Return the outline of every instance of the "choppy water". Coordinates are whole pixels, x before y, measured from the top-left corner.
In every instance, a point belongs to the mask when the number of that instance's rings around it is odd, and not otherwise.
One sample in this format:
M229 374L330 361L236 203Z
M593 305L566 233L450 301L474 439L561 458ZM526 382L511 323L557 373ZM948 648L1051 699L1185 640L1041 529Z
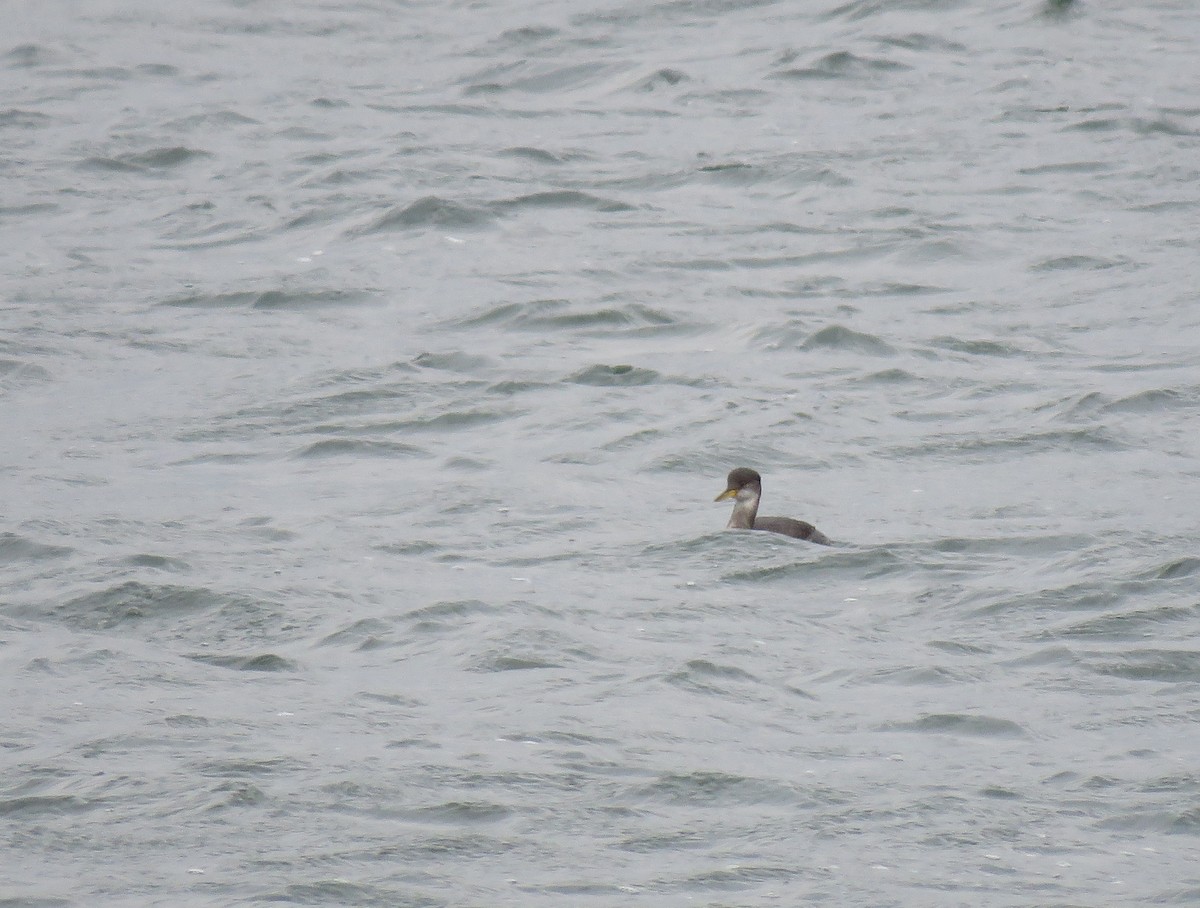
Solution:
M1200 903L1200 655L1199 446L1200 22L1191 3L836 2L121 4L89 0L8 11L0 74L2 311L0 521L0 905L81 905L1179 905ZM737 464L765 474L765 511L810 519L842 545L828 549L769 535L721 532L729 510L710 501Z

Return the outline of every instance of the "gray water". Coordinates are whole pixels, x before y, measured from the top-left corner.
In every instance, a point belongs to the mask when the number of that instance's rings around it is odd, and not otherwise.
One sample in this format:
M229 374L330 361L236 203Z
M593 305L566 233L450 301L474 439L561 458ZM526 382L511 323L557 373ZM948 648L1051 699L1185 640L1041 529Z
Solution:
M0 53L1 274L0 445L0 905L760 906L1076 906L1200 904L1200 553L1197 549L1200 383L1200 18L1190 0L968 3L951 0L546 2L150 3L12 4ZM764 473L764 512L809 519L840 544L830 549L768 534L725 531L724 474L742 464Z

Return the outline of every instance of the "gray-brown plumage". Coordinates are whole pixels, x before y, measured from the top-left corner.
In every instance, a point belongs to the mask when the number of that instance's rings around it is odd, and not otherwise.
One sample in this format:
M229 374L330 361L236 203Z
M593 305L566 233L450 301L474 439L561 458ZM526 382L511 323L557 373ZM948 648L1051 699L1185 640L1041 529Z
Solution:
M810 523L783 517L758 517L757 513L762 493L761 477L754 469L739 467L728 473L726 490L717 497L716 501L735 499L734 509L726 528L763 530L777 533L823 545L831 545L830 540Z

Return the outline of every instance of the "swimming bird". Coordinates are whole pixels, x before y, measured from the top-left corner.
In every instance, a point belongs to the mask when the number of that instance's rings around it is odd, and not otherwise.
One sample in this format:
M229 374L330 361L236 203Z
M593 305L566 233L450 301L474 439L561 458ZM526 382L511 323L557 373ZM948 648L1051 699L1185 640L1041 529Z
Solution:
M831 545L830 540L810 523L783 517L758 517L757 512L762 493L761 476L755 470L744 467L734 468L727 476L727 489L715 498L715 502L734 498L735 502L732 514L726 528L762 530L781 534L823 545Z

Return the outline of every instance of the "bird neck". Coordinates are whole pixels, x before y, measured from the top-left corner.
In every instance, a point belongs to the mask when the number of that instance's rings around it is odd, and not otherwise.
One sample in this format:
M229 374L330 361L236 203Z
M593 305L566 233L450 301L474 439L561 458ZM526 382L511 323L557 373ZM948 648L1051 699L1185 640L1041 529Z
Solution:
M753 529L761 494L761 487L745 486L737 494L732 514L726 528L737 529Z

